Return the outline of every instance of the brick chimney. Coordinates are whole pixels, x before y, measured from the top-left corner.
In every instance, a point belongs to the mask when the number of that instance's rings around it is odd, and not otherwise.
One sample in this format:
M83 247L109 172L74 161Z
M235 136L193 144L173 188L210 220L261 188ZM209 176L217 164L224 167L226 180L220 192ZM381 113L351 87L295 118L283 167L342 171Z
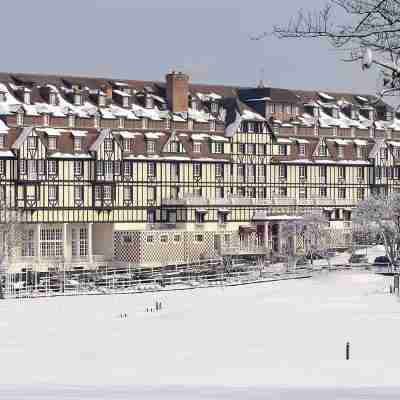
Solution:
M173 71L166 75L166 92L168 105L170 110L175 113L184 112L188 111L189 80L189 76L183 73Z

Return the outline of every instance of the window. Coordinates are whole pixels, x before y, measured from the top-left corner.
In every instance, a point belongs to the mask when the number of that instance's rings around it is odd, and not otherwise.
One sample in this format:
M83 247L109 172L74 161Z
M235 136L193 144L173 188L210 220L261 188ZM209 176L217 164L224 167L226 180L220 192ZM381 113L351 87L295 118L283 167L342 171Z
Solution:
M103 199L106 200L112 200L112 187L110 186L104 186L103 189Z
M223 164L221 163L215 165L215 175L218 177L223 177L224 173L223 172Z
M196 236L195 234L195 241L200 242L202 242L204 237L202 236L204 235L201 235L197 234Z
M319 167L320 181L325 183L327 179L327 166L321 166Z
M35 246L34 235L34 231L33 229L29 229L22 232L22 256L25 257L31 257L35 256Z
M338 191L338 198L341 199L345 199L346 197L346 188L339 188Z
M133 142L132 139L124 139L123 142L123 151L126 152L131 152L132 150L133 145L132 147Z
M299 197L300 199L304 199L307 198L307 188L303 187L302 186L299 190Z
M56 150L57 148L57 138L55 137L48 137L48 146L49 150Z
M286 179L287 175L287 166L285 165L279 165L279 178L282 179Z
M238 146L238 153L243 154L247 153L246 152L246 145L243 143L239 143Z
M156 187L153 186L149 186L148 189L148 200L154 201L155 199L156 201Z
M196 197L201 197L202 195L202 188L200 187L195 187L193 190L193 195Z
M196 153L200 153L201 151L201 142L194 142L193 145L193 152Z
M174 235L174 242L179 242L181 240L181 236L179 235Z
M73 142L74 148L74 152L78 152L82 150L82 139L79 137L74 137Z
M99 94L98 99L98 104L101 108L102 107L106 106L106 96L102 94Z
M247 130L249 133L253 133L254 131L254 122L248 122L247 125Z
M240 165L242 164L238 165L237 166L237 171L238 179L242 181L243 179L244 181L245 175L245 165Z
M21 111L20 110L17 114L17 124L18 126L22 126L24 123L24 113Z
M318 149L318 156L325 157L328 155L327 147L325 143L324 142L320 142Z
M50 175L56 175L57 173L57 161L51 160L49 160L47 166L49 176Z
M45 175L45 160L37 160L38 174L41 175ZM55 163L55 167L57 170L57 164L54 160L53 163Z
M245 187L241 186L242 187L238 187L237 190L237 195L240 197L244 197L245 195Z
M154 237L151 235L149 235L146 237L146 241L149 243L153 243L154 241Z
M72 128L75 126L75 115L69 115L68 118L68 125L71 129Z
M320 197L327 197L327 187L323 186L324 187L320 187L319 192Z
M94 118L94 128L99 128L101 124L101 120L100 115L95 115Z
M201 164L199 163L193 163L193 175L196 176L201 176Z
M113 149L113 140L108 138L104 140L104 150L107 151L112 151Z
M4 175L5 170L4 165L4 161L2 160L0 160L0 175ZM0 193L2 196L2 192L0 188ZM0 199L1 200L2 200L1 196Z
M95 186L95 200L100 201L102 198L102 190L101 186Z
M302 165L303 166L299 166L299 178L302 179L306 179L307 177L307 170L306 166Z
M48 189L48 199L51 201L57 200L58 188L57 186L49 186Z
M357 145L356 148L356 157L359 158L363 158L364 149L363 146L361 146Z
M218 104L215 102L211 102L211 111L212 113L216 113L218 110Z
M288 146L284 144L279 144L278 147L278 154L282 156L287 156L288 152Z
M223 186L220 186L216 187L216 198L217 198L221 199L224 198L224 188Z
M341 166L342 167L338 167L338 178L342 180L344 180L346 176L345 171L345 167Z
M113 162L111 161L104 161L103 165L104 171L104 175L109 178L111 178L113 175Z
M210 131L215 131L216 129L216 121L214 120L210 120L209 123L209 127Z
M256 153L255 146L256 148L255 144L251 143L250 142L247 146L247 153L250 154L254 154Z
M37 143L36 137L30 136L28 138L28 149L36 149Z
M132 195L132 187L130 186L124 186L123 197L124 201L132 201L133 196Z
M388 149L386 148L382 148L381 151L381 159L382 159L386 160L388 157Z
M338 145L337 150L337 154L339 158L343 158L344 156L344 147L340 145Z
M148 177L156 177L156 164L154 162L150 162L149 164L148 162Z
M283 197L287 197L287 187L283 186L279 186L281 187L278 187L278 196Z
M50 92L49 97L49 101L50 105L56 105L57 101L56 93L54 92Z
M155 153L156 145L155 147L155 142L150 140L146 142L146 145L147 153Z
M74 186L74 201L79 201L77 202L83 201L84 193L84 187L82 186Z
M256 188L254 187L249 187L248 190L248 197L252 198L256 198Z
M298 149L299 150L298 154L301 156L305 156L305 151L306 149L305 144L301 143L300 142Z
M220 224L224 224L228 222L228 214L225 212L218 212L218 223Z
M160 240L162 243L167 243L168 241L168 236L166 235L161 235Z
M74 104L78 106L80 106L82 103L82 95L80 94L75 94L74 97Z
M49 114L44 114L43 117L43 124L46 126L50 125L50 118Z
M220 154L224 153L224 144L221 142L218 142L214 143L214 149L216 154Z
M74 257L84 257L88 255L88 232L87 228L73 228L71 234L72 238L71 249L73 258Z
M123 175L126 176L131 176L132 172L132 165L129 161L125 161L123 164Z
M80 161L74 161L74 175L77 176L82 176L83 168L83 163Z
M358 167L357 170L357 177L359 180L363 180L364 178L364 168L362 167Z
M363 200L365 196L365 189L363 188L357 188L357 199L359 200Z
M40 249L42 257L61 257L63 254L63 235L62 228L40 228Z
M4 135L0 135L0 148L4 148L5 146L5 137Z
M118 128L123 129L125 126L125 118L123 117L119 117L118 120Z
M20 160L19 163L19 170L20 174L26 174L26 160Z
M130 99L129 96L124 96L122 99L122 103L124 108L128 108L130 104L128 103L130 103Z

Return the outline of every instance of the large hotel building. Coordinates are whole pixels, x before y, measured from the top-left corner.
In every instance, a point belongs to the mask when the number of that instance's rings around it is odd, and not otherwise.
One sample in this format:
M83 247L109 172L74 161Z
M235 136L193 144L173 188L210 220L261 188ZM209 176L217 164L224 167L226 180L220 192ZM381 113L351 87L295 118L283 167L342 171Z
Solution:
M187 74L172 72L161 82L21 74L0 74L0 198L8 207L19 210L25 222L21 241L2 265L14 272L29 266L44 269L60 261L70 269L95 267L105 262L126 263L143 266L158 266L227 254L279 252L281 222L310 209L322 213L329 219L336 243L345 245L351 236L351 212L359 201L372 193L392 191L400 188L400 123L392 108L374 96L322 91L304 91L263 87L242 87L190 84Z

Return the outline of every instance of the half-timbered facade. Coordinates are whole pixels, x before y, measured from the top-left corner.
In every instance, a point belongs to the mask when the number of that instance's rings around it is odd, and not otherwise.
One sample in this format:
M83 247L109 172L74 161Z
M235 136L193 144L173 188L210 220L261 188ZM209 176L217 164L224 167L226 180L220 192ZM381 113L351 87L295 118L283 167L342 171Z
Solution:
M359 201L372 193L395 191L400 187L400 122L390 106L370 96L268 88L246 88L189 84L189 76L173 72L166 76L166 82L119 81L106 79L16 74L0 74L0 197L10 207L20 210L25 221L23 241L13 260L5 260L10 268L28 268L33 265L56 267L60 264L72 268L95 266L107 261L128 262L137 265L159 265L185 261L197 257L211 257L241 250L251 252L280 251L279 223L305 210L312 210L326 214L338 243L344 243L351 233L351 211Z

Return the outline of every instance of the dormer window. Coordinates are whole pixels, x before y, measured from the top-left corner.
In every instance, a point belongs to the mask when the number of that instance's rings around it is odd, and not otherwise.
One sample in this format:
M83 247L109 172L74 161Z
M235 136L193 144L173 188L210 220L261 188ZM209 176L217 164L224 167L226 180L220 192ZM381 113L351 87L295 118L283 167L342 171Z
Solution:
M75 94L74 95L74 103L77 107L78 106L82 105L82 95L77 93Z
M193 152L196 153L201 153L201 142L194 142L193 145Z
M374 112L373 110L369 110L368 117L370 121L371 119L371 122L374 118Z
M19 126L23 126L24 122L24 115L23 111L19 111L17 114L17 125Z
M155 142L150 140L148 142L147 140L146 147L147 153L155 153L156 145L155 147Z
M151 109L149 108L153 108L154 104L153 98L149 95L146 95L145 100L145 107Z
M332 117L336 119L340 118L339 117L339 114L338 109L334 108L332 110Z
M5 137L4 135L0 135L0 149L3 149L5 146Z
M352 109L351 112L351 119L355 119L354 120L358 119L358 114L356 110L354 109Z
M74 152L78 152L82 150L82 138L80 137L74 137L73 142Z
M215 131L216 129L216 124L215 120L211 120L209 123L209 127L210 131Z
M29 136L28 139L27 145L28 149L35 150L37 146L37 142L36 137L32 136Z
M147 129L147 118L144 118L143 116L142 121L142 127L143 129Z
M218 104L215 102L211 102L211 112L213 113L217 113L218 111Z
M249 133L253 133L254 131L254 122L248 122L247 125L247 129Z
M124 128L125 124L125 120L124 117L119 117L118 120L118 126L120 129Z
M194 100L192 100L191 103L191 109L195 111L197 110L197 102Z
M68 126L71 128L75 127L75 115L72 114L68 116Z
M105 139L104 142L104 150L107 151L112 151L113 149L113 140L111 139Z
M123 106L124 108L128 108L130 105L130 100L129 96L124 96L122 99Z
M391 111L387 111L386 114L386 121L390 121L393 120L393 113Z
M132 139L124 139L123 142L123 151L126 152L131 152L133 142Z
M30 91L26 90L25 92L24 90L24 103L26 104L30 104L31 102L31 95Z
M49 126L50 124L50 118L49 114L44 114L43 117L43 122L44 126Z
M57 102L56 95L56 93L52 92L50 92L49 97L49 101L50 105L51 105L55 106Z
M94 117L94 126L95 128L99 128L100 126L101 118L100 120L100 115L98 114L97 113Z
M188 122L188 129L191 130L193 129L193 119L191 119L189 118L187 122Z
M56 150L57 148L57 137L51 136L48 139L48 149L51 150Z
M101 108L102 107L106 106L106 96L103 94L99 94L98 99L98 104Z
M4 92L0 92L0 102L5 102L6 100L6 93Z
M340 145L338 145L337 150L338 159L339 158L343 158L344 156L344 147Z

